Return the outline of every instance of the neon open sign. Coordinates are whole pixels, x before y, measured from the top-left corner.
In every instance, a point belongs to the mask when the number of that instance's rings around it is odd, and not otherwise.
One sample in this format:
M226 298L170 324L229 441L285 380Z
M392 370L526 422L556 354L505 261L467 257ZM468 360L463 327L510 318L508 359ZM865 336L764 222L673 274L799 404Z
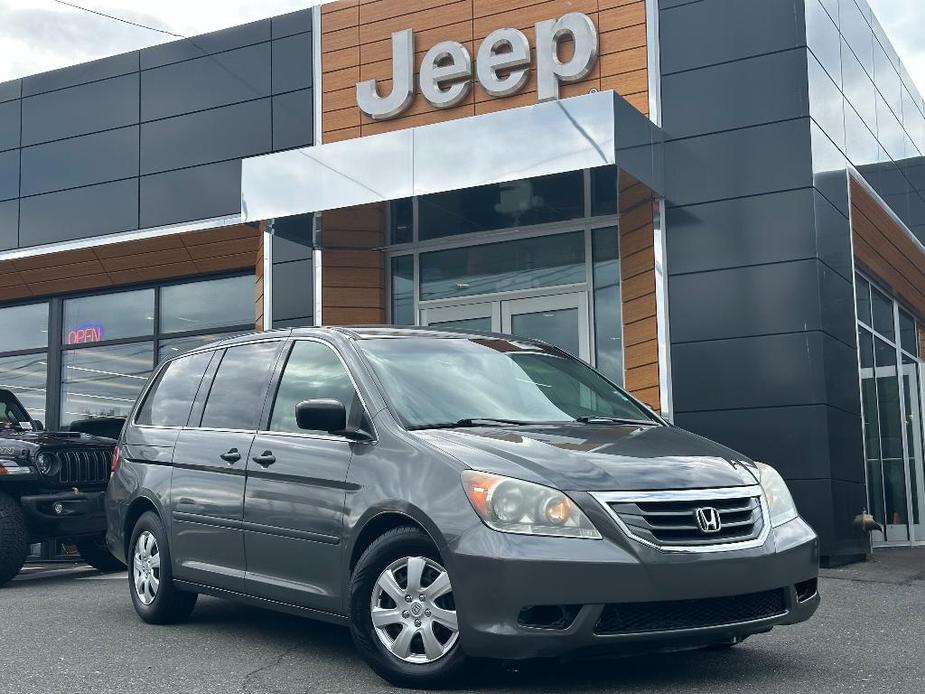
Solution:
M104 328L100 323L83 323L68 331L66 338L66 344L71 345L101 342L103 340Z

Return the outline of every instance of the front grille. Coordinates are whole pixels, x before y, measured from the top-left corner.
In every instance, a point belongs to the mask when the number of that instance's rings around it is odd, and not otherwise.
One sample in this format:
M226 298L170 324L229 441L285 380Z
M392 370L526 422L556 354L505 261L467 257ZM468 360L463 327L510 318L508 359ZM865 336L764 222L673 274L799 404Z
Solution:
M718 598L656 602L609 604L605 606L595 628L595 633L603 635L669 631L729 625L781 616L787 612L785 589Z
M609 506L634 537L661 547L675 547L713 545L748 541L757 538L763 529L763 522L760 498L756 496L745 496L734 498L710 498L710 492L705 492L702 499L677 499L609 502ZM698 523L697 511L704 508L717 510L721 524L717 532L705 532Z
M46 453L55 457L59 464L58 481L63 485L90 484L103 484L109 481L111 466L111 451L104 449L92 449L88 450L73 450L51 451Z

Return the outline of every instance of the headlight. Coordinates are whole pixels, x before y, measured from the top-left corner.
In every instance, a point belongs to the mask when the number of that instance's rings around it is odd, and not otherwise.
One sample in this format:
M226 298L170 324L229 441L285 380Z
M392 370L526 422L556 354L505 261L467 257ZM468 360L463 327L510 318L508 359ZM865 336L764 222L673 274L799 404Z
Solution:
M562 492L545 486L483 472L468 470L462 473L463 486L469 499L477 513L488 527L501 532L578 538L601 539L601 535L574 502Z
M36 464L40 472L44 476L51 476L57 472L58 464L56 458L45 453L40 453L36 459Z
M798 517L798 513L790 492L783 478L773 467L761 462L757 463L760 481L768 505L772 527L777 527Z

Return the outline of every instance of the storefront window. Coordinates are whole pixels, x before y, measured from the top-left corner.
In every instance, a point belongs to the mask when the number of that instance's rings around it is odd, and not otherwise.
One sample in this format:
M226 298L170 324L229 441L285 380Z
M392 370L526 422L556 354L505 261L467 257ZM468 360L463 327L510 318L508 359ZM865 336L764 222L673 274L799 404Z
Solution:
M153 335L154 331L155 296L154 289L139 290L83 297L64 300L64 318L62 339L65 345L78 345L98 343L118 339Z
M619 255L619 235L616 226L592 231L593 288L594 306L594 324L596 363L598 369L617 384L623 385L622 312Z
M547 236L426 253L420 255L421 289L422 300L441 299L459 296L475 295L586 282L584 235L581 231L564 234Z
M153 342L147 342L67 350L62 354L61 399L61 426L66 427L76 421L104 417L126 417L138 394L149 376L153 366Z
M584 174L581 170L547 176L424 196L419 198L419 240L425 240L476 232L511 228L580 218L585 215Z
M19 400L32 418L44 422L46 417L46 389L47 367L47 353L41 353L6 357L0 358L0 388L11 391Z
M413 292L414 287L413 268L413 255L394 257L391 262L391 322L395 325L411 325L415 323L414 317Z
M215 341L232 337L238 333L231 332L229 333L214 333L161 340L159 344L158 359L158 363Z
M183 332L218 327L249 324L254 323L254 276L238 276L162 287L160 299L160 332Z
M44 303L15 306L0 309L0 333L3 337L2 346L3 352L45 348L48 344L48 322L49 304Z
M406 198L390 202L390 226L391 232L390 243L395 244L411 243L413 239L413 198Z
M618 169L614 166L609 166L591 169L591 216L599 216L612 215L618 213Z

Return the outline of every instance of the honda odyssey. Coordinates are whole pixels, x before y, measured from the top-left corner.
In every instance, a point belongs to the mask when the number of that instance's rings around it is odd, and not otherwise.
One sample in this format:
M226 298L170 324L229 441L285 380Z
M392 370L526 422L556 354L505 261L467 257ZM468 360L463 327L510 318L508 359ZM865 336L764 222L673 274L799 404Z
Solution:
M784 480L773 468L669 424L589 366L548 344L508 336L406 328L303 328L234 337L162 363L138 399L113 454L114 471L106 498L109 549L129 565L129 593L141 620L159 625L187 619L201 593L350 626L357 649L376 672L395 684L423 687L445 684L463 672L470 658L523 659L589 651L665 650L731 646L751 635L808 619L817 608L817 536L798 514Z

